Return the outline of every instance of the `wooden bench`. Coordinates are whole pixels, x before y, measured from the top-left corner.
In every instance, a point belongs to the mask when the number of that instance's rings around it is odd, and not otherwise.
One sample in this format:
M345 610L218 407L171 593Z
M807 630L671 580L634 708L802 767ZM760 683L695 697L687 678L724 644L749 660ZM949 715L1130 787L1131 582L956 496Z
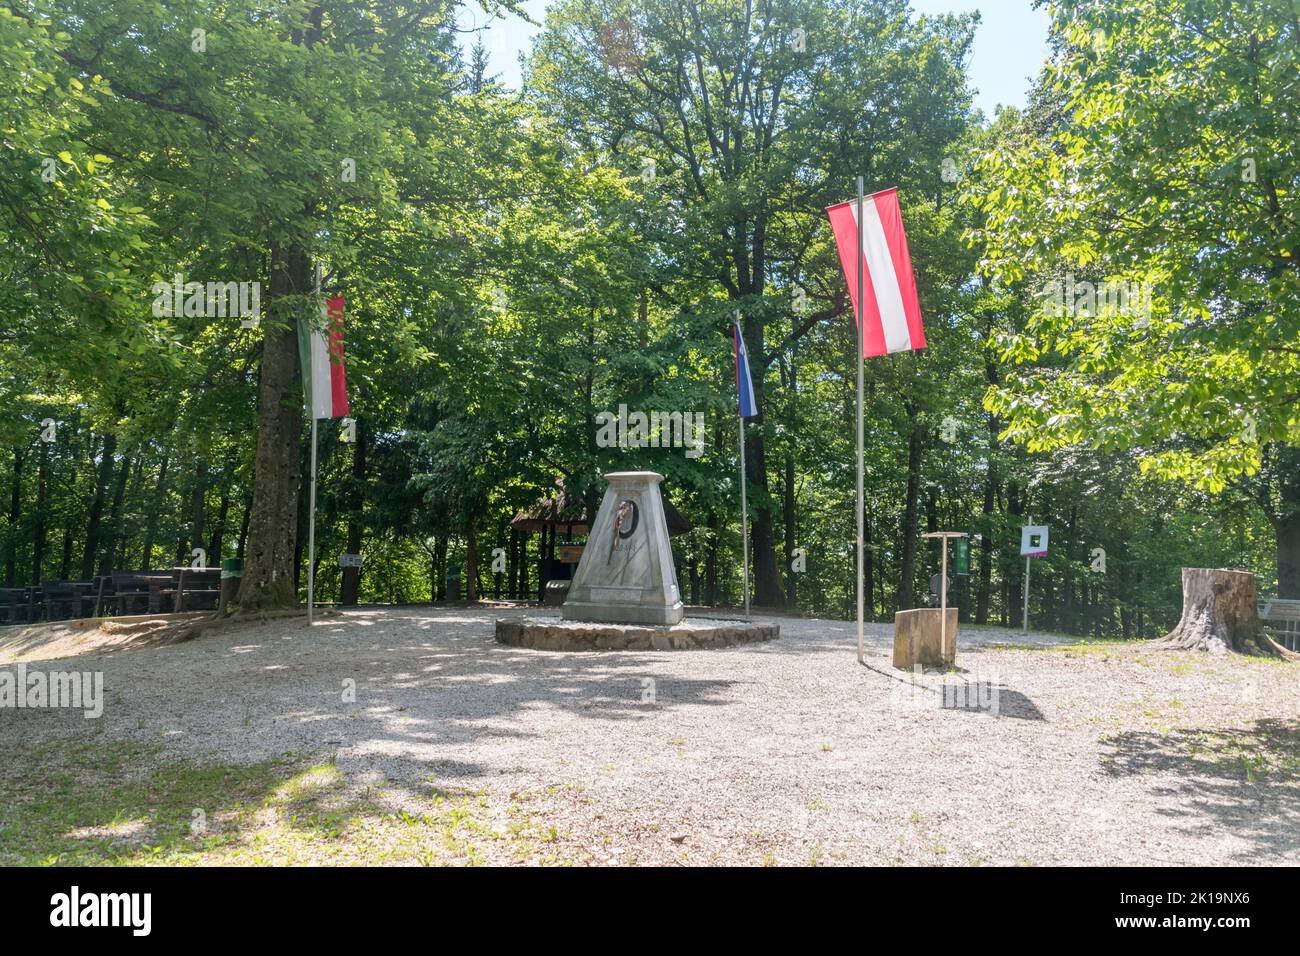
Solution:
M1292 651L1300 651L1300 600L1272 599L1266 601L1260 615L1264 628L1275 641Z
M35 601L31 588L2 588L0 592L0 623L7 624L30 623L35 615Z
M172 587L162 591L160 596L164 598L171 597L171 611L181 612L187 609L194 610L216 610L220 594L220 568L197 569L188 567L172 568L170 583Z

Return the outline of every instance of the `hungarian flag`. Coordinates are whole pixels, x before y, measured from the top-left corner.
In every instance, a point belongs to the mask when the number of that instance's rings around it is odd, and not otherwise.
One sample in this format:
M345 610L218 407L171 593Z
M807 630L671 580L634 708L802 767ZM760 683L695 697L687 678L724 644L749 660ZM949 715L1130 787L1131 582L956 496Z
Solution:
M863 356L877 356L926 346L916 287L896 189L890 189L863 198L862 255L858 257L857 199L827 208L842 265L848 284L855 317L858 313L858 268L861 263L864 299L862 314Z
M734 352L736 361L736 374L739 408L739 414L742 419L747 419L758 415L758 410L754 394L748 358L745 343L738 324L733 321Z
M304 320L299 320L297 332L306 406L312 417L317 419L347 416L349 412L345 375L343 322L345 298L340 296L327 299L325 303L325 328L328 333L328 342L324 332Z

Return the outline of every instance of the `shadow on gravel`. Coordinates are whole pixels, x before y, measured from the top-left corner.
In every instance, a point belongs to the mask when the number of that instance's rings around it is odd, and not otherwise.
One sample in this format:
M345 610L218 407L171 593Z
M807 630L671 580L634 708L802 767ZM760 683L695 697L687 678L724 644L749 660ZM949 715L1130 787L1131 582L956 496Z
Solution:
M1256 853L1242 854L1242 862L1261 863L1257 853L1280 855L1294 852L1300 844L1300 720L1268 718L1240 728L1184 729L1167 733L1130 731L1105 739L1110 752L1103 757L1104 772L1115 777L1164 774L1159 783L1152 782L1152 793L1173 799L1156 812L1175 818L1189 830L1210 836L1226 832L1251 844Z

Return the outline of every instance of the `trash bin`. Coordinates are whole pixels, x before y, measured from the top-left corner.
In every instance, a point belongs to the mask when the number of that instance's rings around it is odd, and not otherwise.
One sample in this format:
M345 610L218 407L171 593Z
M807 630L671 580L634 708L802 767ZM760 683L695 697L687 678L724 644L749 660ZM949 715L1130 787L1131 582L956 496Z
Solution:
M220 577L220 592L218 612L223 613L236 599L244 571L244 559L240 557L222 558Z
M445 600L450 601L459 601L461 598L460 592L461 584L461 575L459 569L449 569L445 575Z

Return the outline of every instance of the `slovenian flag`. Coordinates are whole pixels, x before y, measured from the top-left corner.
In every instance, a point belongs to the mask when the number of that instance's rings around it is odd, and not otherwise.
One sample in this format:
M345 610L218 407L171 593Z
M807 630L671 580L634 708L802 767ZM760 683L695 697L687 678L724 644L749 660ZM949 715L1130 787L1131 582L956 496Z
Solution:
M757 416L758 411L753 389L748 358L745 343L738 324L733 322L734 349L736 362L736 374L739 408L739 415L743 420Z
M862 331L864 356L874 356L926 347L916 286L896 188L866 196L863 202L862 254L861 259L864 296ZM849 288L855 318L858 314L858 240L857 199L827 208L828 214Z
M305 399L309 414L315 419L343 417L349 414L344 361L344 344L343 323L345 298L340 296L326 299L324 311L325 327L328 333L328 342L323 331L300 319L297 331Z

